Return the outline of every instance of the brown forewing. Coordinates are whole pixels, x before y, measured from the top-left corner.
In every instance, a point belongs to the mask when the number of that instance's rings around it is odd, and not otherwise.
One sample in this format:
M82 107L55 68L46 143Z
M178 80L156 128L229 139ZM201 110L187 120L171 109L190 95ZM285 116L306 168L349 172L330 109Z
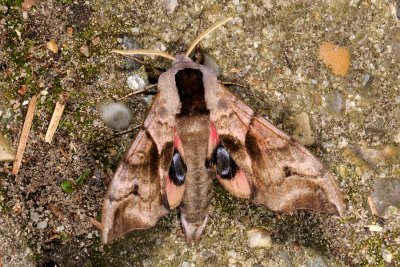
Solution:
M102 234L104 244L120 237L131 230L148 228L154 226L160 217L166 215L169 209L165 194L162 189L165 187L165 179L167 174L173 151L171 126L166 124L172 121L167 119L170 115L162 104L163 96L157 96L140 131L119 165L115 173L105 198L102 213L102 221L103 229Z

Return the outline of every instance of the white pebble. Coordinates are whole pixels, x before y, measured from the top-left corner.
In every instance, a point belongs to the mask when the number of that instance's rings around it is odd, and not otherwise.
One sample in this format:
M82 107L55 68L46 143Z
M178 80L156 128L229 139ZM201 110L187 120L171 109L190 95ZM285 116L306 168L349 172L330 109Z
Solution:
M22 105L25 106L30 102L28 100L24 100L26 101L23 101Z
M370 230L368 231L375 232L381 232L383 231L383 227L382 227L378 225L367 225L366 227Z
M367 85L371 78L371 75L367 73L365 74L364 74L362 82L362 86L365 87Z
M166 9L168 14L172 14L177 6L178 6L178 0L166 0L164 1L165 7Z
M382 258L383 258L385 262L390 263L391 263L393 258L393 254L389 251L386 249L385 248L382 252Z
M260 247L267 248L271 248L272 244L271 237L268 231L265 229L261 227L256 227L247 231L248 245L252 248Z
M394 142L399 143L400 143L400 129L399 131L394 137Z
M145 88L146 83L144 81L139 75L135 74L130 76L127 78L127 84L130 89L135 90L141 90Z
M31 210L30 216L32 221L34 222L38 222L39 220L39 214L36 212L32 212Z
M42 221L37 224L37 229L41 230L46 228L47 226L47 221Z

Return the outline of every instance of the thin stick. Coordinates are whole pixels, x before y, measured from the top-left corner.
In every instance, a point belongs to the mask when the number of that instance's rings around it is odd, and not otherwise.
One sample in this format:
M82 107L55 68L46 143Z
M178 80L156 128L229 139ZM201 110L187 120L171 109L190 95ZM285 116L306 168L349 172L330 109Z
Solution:
M198 43L205 37L209 34L216 29L229 21L234 18L227 18L225 20L215 24L208 29L199 36L192 42L187 51L185 55L187 57L188 57Z
M117 53L123 55L156 55L169 59L173 61L175 60L175 57L167 53L161 51L151 50L114 50L110 51L113 53Z
M54 111L48 128L46 134L45 138L45 142L50 143L51 143L52 140L60 121L60 119L63 113L63 111L65 107L65 103L58 100L56 103Z
M30 131L33 119L37 101L37 96L33 96L30 101L25 119L19 142L17 151L13 166L12 174L17 175L21 166L22 160L23 155L26 147L27 141Z
M135 126L126 130L118 132L113 135L117 135L115 136L119 135L122 135L137 129L140 128L141 125L136 125L138 126Z
M135 91L124 96L116 99L114 100L119 101L125 100L125 99L134 95L142 93L148 91L148 90L153 88L157 86L157 84L152 84L154 85L151 85L147 87L146 88L141 90Z
M223 85L229 85L227 86L231 85L238 86L244 88L248 87L246 86L238 83L232 82L222 82Z

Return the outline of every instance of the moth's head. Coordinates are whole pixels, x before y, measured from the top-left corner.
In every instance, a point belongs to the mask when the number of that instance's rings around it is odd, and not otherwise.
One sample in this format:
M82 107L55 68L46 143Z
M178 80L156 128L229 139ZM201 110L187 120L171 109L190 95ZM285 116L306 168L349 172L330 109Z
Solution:
M112 52L124 55L155 55L170 59L171 60L173 65L177 63L186 62L192 62L193 60L189 57L190 55L193 51L198 43L209 34L219 27L231 20L233 18L228 18L223 21L219 22L212 26L200 35L191 43L186 52L182 53L178 53L175 57L169 54L161 51L149 50L112 50Z
M176 54L174 61L173 59L172 65L176 64L177 63L186 62L184 63L189 62L193 62L193 60L183 52Z

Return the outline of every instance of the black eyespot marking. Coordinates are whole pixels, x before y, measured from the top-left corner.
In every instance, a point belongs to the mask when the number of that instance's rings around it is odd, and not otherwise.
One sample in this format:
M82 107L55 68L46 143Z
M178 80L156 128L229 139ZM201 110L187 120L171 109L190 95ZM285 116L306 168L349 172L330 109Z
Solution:
M133 190L133 194L137 196L139 193L138 194L139 186L140 185L135 184Z
M218 175L225 179L233 179L238 169L238 167L236 163L225 148L220 144L219 144L214 151L212 157L210 161L211 165L215 165L216 167L216 171Z
M185 180L185 177L187 172L187 168L184 162L183 161L181 156L177 150L175 150L173 155L172 160L169 171L169 176L171 180L174 184L178 186L183 184Z

